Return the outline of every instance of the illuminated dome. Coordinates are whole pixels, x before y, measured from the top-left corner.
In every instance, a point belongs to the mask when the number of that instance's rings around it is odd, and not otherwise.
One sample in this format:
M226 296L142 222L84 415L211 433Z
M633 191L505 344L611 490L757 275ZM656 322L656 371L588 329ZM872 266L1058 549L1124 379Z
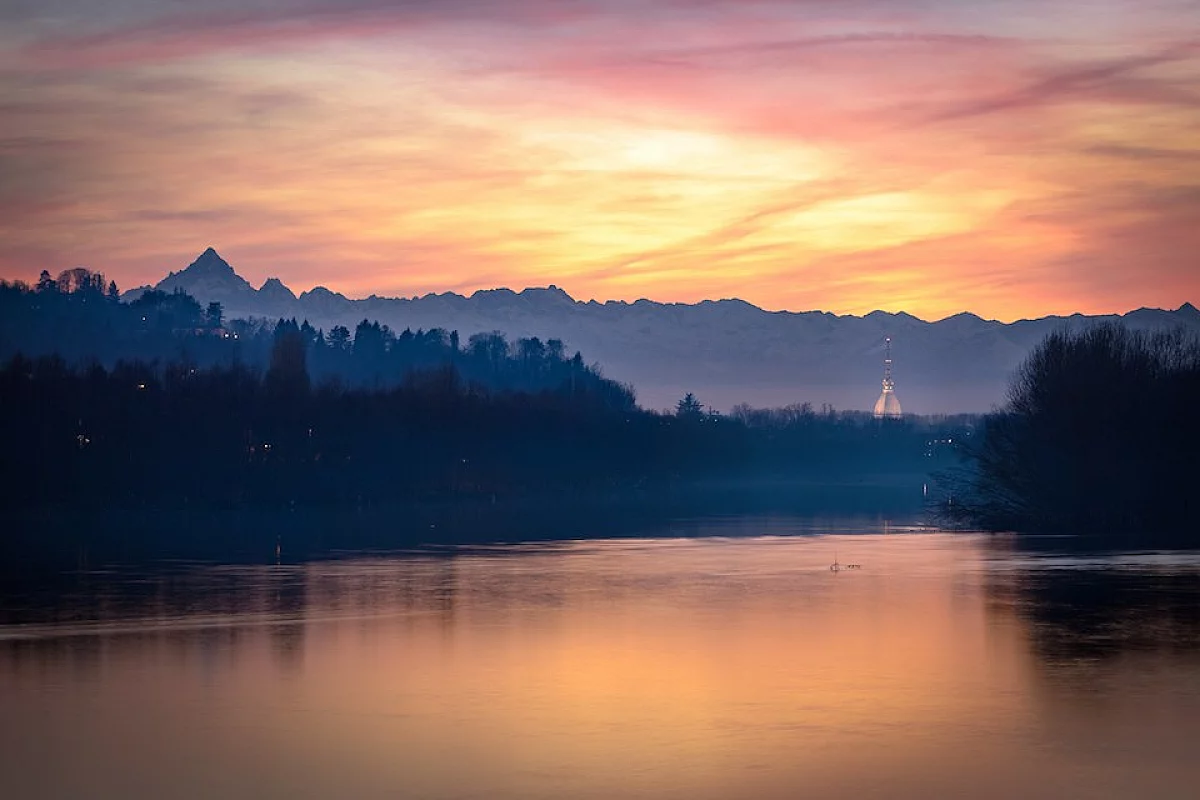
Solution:
M902 417L902 409L899 401L891 387L885 387L875 405L873 413L875 418L898 418Z
M891 338L885 340L886 345L885 366L884 377L882 381L882 392L874 407L873 416L877 419L889 418L894 419L901 418L903 414L900 403L894 391L894 382L891 375L892 361L890 353L890 346Z

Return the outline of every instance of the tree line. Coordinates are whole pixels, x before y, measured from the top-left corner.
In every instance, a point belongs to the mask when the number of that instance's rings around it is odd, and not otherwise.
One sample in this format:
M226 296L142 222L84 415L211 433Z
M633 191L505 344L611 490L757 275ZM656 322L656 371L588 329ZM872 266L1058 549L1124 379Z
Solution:
M136 361L74 368L58 357L12 358L0 368L5 504L12 508L222 508L375 507L444 500L494 502L515 497L559 498L642 492L650 495L704 480L773 475L805 476L814 480L862 480L864 475L902 472L917 476L935 463L928 449L933 428L918 420L882 423L865 415L831 412L780 426L760 427L733 416L670 414L638 409L622 393L602 390L603 384L570 383L537 391L494 390L466 382L452 364L410 374L403 383L389 388L350 387L328 382L313 386L306 371L305 351L294 331L281 331L266 371L242 365L201 368L178 362L160 366Z
M1195 542L1200 507L1200 412L1200 342L1180 330L1155 333L1132 331L1116 324L1103 324L1078 332L1061 331L1050 335L1034 350L1015 375L1005 407L984 419L981 434L967 451L969 469L948 476L947 485L956 496L944 500L943 511L954 520L988 529L1073 534L1116 539Z
M711 412L692 394L682 399L674 414L639 409L631 389L608 379L556 339L508 341L501 333L479 333L462 342L457 333L437 329L396 333L373 321L323 332L295 319L268 323L227 320L219 304L201 305L184 293L149 292L128 303L100 276L76 273L70 279L0 285L4 361L0 370L5 505L11 508L377 508L429 501L493 503L516 497L563 498L638 493L648 496L705 481L787 476L813 481L861 482L879 474L905 474L918 487L921 473L956 457L956 443L971 434L971 418L875 420L868 414L798 406L771 410L740 407L727 416Z
M570 383L580 390L606 394L613 403L634 404L632 389L603 378L598 366L585 364L580 352L568 353L561 339L522 338L510 343L501 332L478 333L461 342L458 332L439 329L395 331L375 321L362 320L353 331L341 325L325 331L298 320L228 320L220 303L201 304L184 292L147 291L129 303L121 300L117 286L100 274L79 268L63 272L56 280L44 271L36 286L0 281L0 357L57 355L69 364L96 363L111 368L117 361L176 362L194 367L246 365L265 369L281 333L295 333L302 344L309 374L315 385L326 381L352 387L386 388L401 385L413 374L450 364L464 381L497 390L538 391Z

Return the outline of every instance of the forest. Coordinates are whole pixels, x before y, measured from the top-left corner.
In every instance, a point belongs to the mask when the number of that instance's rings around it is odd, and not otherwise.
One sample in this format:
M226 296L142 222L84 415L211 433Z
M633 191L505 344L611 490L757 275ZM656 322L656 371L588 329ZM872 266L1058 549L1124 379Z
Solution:
M494 503L517 497L562 498L640 493L649 497L701 482L776 478L861 483L882 476L905 475L915 488L929 469L956 461L957 441L972 435L972 418L875 420L867 414L799 404L783 409L736 408L730 415L716 414L688 394L671 414L639 409L632 388L613 382L557 340L507 339L500 333L475 334L463 342L453 330L393 331L372 321L324 332L297 320L229 321L216 303L203 308L189 295L150 292L127 304L103 278L81 269L35 285L0 285L4 462L3 504L21 509L374 508L439 501Z
M613 402L633 404L630 388L603 381L596 365L585 365L579 353L567 354L561 340L522 339L510 344L500 332L477 333L462 343L457 332L438 329L396 332L377 322L362 320L353 331L339 325L326 332L295 320L228 320L219 302L202 306L190 295L149 290L131 302L121 302L117 286L100 275L81 268L63 272L56 280L44 271L36 286L0 281L0 358L56 356L71 364L114 366L117 362L176 363L193 368L241 365L265 369L282 329L296 332L304 345L307 372L314 386L330 380L347 386L386 388L405 382L409 374L450 364L464 381L492 388L537 391L573 381L593 392L613 392Z

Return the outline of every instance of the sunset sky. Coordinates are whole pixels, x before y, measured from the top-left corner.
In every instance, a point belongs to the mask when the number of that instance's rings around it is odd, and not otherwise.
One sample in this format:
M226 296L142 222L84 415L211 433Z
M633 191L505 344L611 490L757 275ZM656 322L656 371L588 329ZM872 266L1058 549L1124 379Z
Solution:
M320 284L355 297L557 284L577 298L678 301L737 296L767 308L862 313L879 308L934 319L963 310L1004 320L1054 313L1125 311L1143 305L1169 307L1200 300L1200 7L1198 0L791 0L0 0L0 276L32 280L39 270L88 265L128 287L157 280L212 245L255 285L273 274L298 291Z

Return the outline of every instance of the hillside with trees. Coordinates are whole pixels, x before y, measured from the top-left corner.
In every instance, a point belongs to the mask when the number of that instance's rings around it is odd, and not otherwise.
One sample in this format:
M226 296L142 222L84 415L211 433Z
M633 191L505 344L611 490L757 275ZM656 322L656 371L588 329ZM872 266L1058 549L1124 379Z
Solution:
M970 435L971 419L877 421L867 415L801 405L771 410L741 407L728 416L716 414L690 393L671 414L639 409L631 388L612 382L557 340L521 339L511 343L499 332L460 338L441 329L395 332L373 321L324 331L291 319L265 324L228 320L217 302L203 307L184 292L148 292L126 303L98 277L79 274L33 286L0 285L5 360L0 380L4 409L5 506L30 509L393 507L419 502L501 502L514 498L606 497L616 494L654 496L707 481L791 480L856 484L899 474L914 493L928 469L955 458L955 438Z
M114 285L101 275L77 268L52 279L45 271L36 286L0 282L0 359L54 355L73 365L114 366L118 361L171 362L194 368L242 366L266 370L276 344L284 333L294 334L304 351L307 371L314 386L328 381L349 387L390 388L404 383L411 374L450 365L464 383L496 390L540 391L569 383L578 391L608 394L616 404L633 404L632 390L603 378L597 366L585 364L579 352L568 354L562 340L531 337L509 342L501 332L478 333L461 342L458 332L438 328L396 331L376 321L363 320L353 329L336 325L327 332L295 319L261 320L229 320L220 302L213 301L203 306L183 291L150 290L125 303Z

